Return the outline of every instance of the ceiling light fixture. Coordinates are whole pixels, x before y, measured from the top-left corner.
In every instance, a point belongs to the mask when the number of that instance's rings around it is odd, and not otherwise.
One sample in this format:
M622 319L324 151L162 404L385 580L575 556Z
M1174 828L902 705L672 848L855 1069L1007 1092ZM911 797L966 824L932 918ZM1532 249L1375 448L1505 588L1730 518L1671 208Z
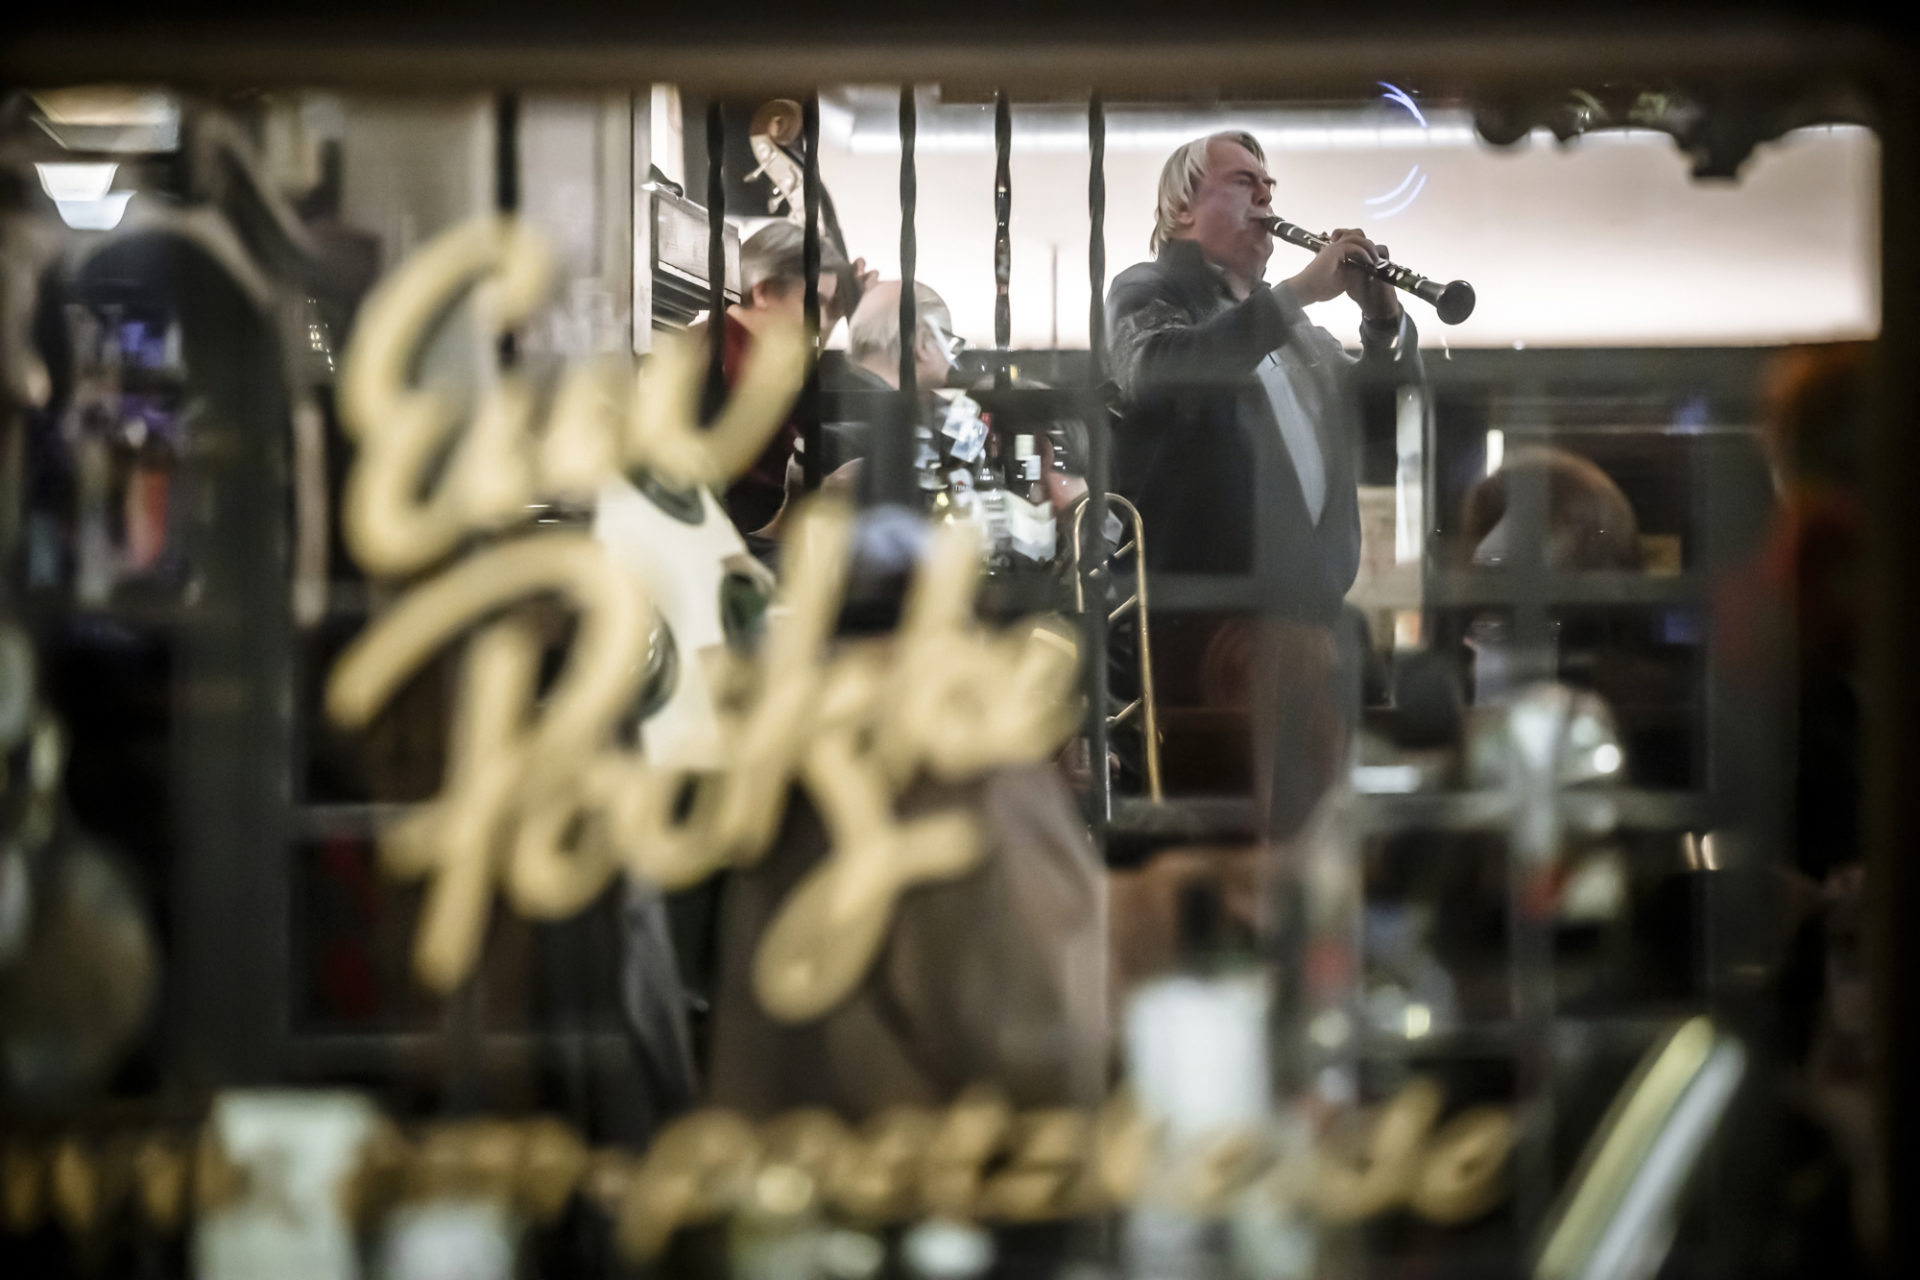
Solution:
M135 192L128 190L109 192L97 199L87 200L57 200L56 204L62 220L71 228L78 230L105 231L116 228L124 215L128 203Z
M117 164L112 162L37 162L35 166L42 186L48 196L58 202L82 202L99 200L108 194L117 171Z

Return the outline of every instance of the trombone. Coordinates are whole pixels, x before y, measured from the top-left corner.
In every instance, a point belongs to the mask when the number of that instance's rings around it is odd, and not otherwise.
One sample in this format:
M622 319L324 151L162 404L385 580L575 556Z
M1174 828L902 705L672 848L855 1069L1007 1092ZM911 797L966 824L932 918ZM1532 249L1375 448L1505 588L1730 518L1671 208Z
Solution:
M1159 737L1152 669L1148 617L1148 590L1143 523L1137 508L1125 498L1111 493L1106 497L1110 508L1117 508L1131 526L1130 537L1111 553L1109 563L1132 551L1135 559L1133 592L1109 612L1106 621L1109 627L1134 609L1139 628L1138 662L1140 695L1105 721L1109 731L1141 716L1149 800L1158 803L1163 799ZM1076 609L1084 614L1087 608L1084 579L1080 571L1083 520L1091 499L1084 498L1075 506L1072 524L1072 545ZM1107 768L1105 759L1094 767Z

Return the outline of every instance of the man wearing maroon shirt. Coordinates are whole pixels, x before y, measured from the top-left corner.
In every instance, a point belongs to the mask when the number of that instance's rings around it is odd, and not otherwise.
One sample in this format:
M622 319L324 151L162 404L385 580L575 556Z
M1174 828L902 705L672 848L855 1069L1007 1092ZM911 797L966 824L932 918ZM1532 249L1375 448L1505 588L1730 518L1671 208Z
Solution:
M800 324L804 315L804 235L802 227L785 221L768 225L747 239L740 252L741 302L726 312L722 371L727 385L732 387L755 336L770 324ZM758 459L728 487L723 500L730 518L743 536L758 532L772 520L785 498L787 465L800 435L797 419L789 419L768 443ZM843 278L863 289L878 277L866 269L864 259L858 259L849 267L834 246L824 238L820 246L819 302L822 337L829 335L844 313L840 287Z

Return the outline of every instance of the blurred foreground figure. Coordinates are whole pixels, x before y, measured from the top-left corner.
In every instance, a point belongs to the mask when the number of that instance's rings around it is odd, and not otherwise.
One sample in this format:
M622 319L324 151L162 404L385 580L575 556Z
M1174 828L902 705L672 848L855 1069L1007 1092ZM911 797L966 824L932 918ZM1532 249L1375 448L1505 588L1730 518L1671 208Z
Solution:
M1273 835L1295 830L1336 770L1343 753L1335 627L1359 564L1361 541L1354 455L1357 431L1353 380L1363 364L1417 377L1416 334L1393 289L1364 270L1387 255L1359 230L1342 229L1290 279L1267 283L1273 185L1259 143L1248 133L1221 133L1176 149L1162 170L1151 246L1157 257L1120 273L1108 296L1110 359L1122 416L1114 437L1113 489L1135 501L1144 519L1149 567L1158 571L1243 574L1270 560L1279 577L1274 619L1255 627L1249 619L1191 613L1154 618L1155 677L1163 707L1202 707L1200 722L1212 727L1182 768L1179 711L1166 715L1170 786L1232 792L1274 777ZM1344 295L1361 307L1359 360L1302 309ZM1250 760L1244 726L1231 724L1257 705L1253 723L1276 725L1281 764L1274 770ZM1284 474L1261 474L1262 459L1273 459Z
M1867 1219L1879 1177L1870 1077L1871 1002L1864 939L1864 870L1859 815L1862 710L1858 653L1863 604L1859 591L1866 548L1860 521L1860 455L1869 346L1852 343L1791 349L1774 359L1763 388L1763 435L1779 503L1757 556L1721 586L1716 601L1716 638L1753 725L1728 745L1733 813L1777 813L1781 794L1789 798L1782 866L1775 869L1772 897L1785 928L1775 990L1791 1093L1825 1132L1826 1144L1812 1133L1787 1154L1790 1174L1802 1184L1789 1209L1800 1263L1828 1275L1863 1274L1862 1245L1870 1252L1883 1227Z
M904 810L967 803L983 828L988 850L982 868L958 880L919 886L904 898L876 964L848 999L816 1021L786 1024L767 1015L753 995L751 969L759 938L775 913L827 853L826 834L812 808L796 803L764 862L731 875L724 898L708 1101L761 1116L814 1105L862 1119L890 1105L944 1106L970 1084L996 1085L1017 1107L1098 1106L1106 1066L1104 965L1107 960L1102 870L1065 784L1051 764L1002 771L962 791L927 787Z
M772 848L757 864L729 872L723 892L707 1100L761 1117L812 1105L862 1119L890 1105L943 1106L971 1084L997 1085L1017 1107L1096 1106L1104 1095L1107 1055L1105 873L1070 791L1052 763L1002 768L962 787L924 783L902 799L902 816L957 803L971 809L984 838L982 865L957 879L919 884L900 899L891 928L872 968L846 999L816 1020L794 1023L770 1017L754 994L752 967L762 936L778 910L828 853L827 833L810 803L794 797ZM864 512L855 529L854 565L841 624L844 632L886 633L928 536L925 522L905 509L881 507Z

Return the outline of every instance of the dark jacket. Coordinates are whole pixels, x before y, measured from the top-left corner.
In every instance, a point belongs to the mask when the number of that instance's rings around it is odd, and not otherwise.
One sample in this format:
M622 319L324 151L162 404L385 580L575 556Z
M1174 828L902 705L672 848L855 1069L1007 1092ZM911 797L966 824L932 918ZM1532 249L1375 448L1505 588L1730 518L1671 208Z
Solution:
M1351 357L1331 334L1310 322L1289 289L1259 284L1245 300L1234 302L1221 275L1189 240L1165 243L1155 261L1136 265L1118 275L1108 295L1109 360L1121 401L1113 453L1113 488L1140 507L1150 567L1159 571L1242 574L1253 571L1259 439L1272 441L1268 456L1283 473L1267 477L1276 505L1267 515L1267 533L1281 580L1279 612L1294 620L1332 626L1358 569L1361 547L1356 485L1357 413L1353 382L1361 366L1377 365L1401 382L1419 378L1416 334L1409 318L1395 334L1362 326L1362 358ZM1319 522L1313 521L1256 369L1269 354L1277 351L1312 416L1326 468L1326 502Z

